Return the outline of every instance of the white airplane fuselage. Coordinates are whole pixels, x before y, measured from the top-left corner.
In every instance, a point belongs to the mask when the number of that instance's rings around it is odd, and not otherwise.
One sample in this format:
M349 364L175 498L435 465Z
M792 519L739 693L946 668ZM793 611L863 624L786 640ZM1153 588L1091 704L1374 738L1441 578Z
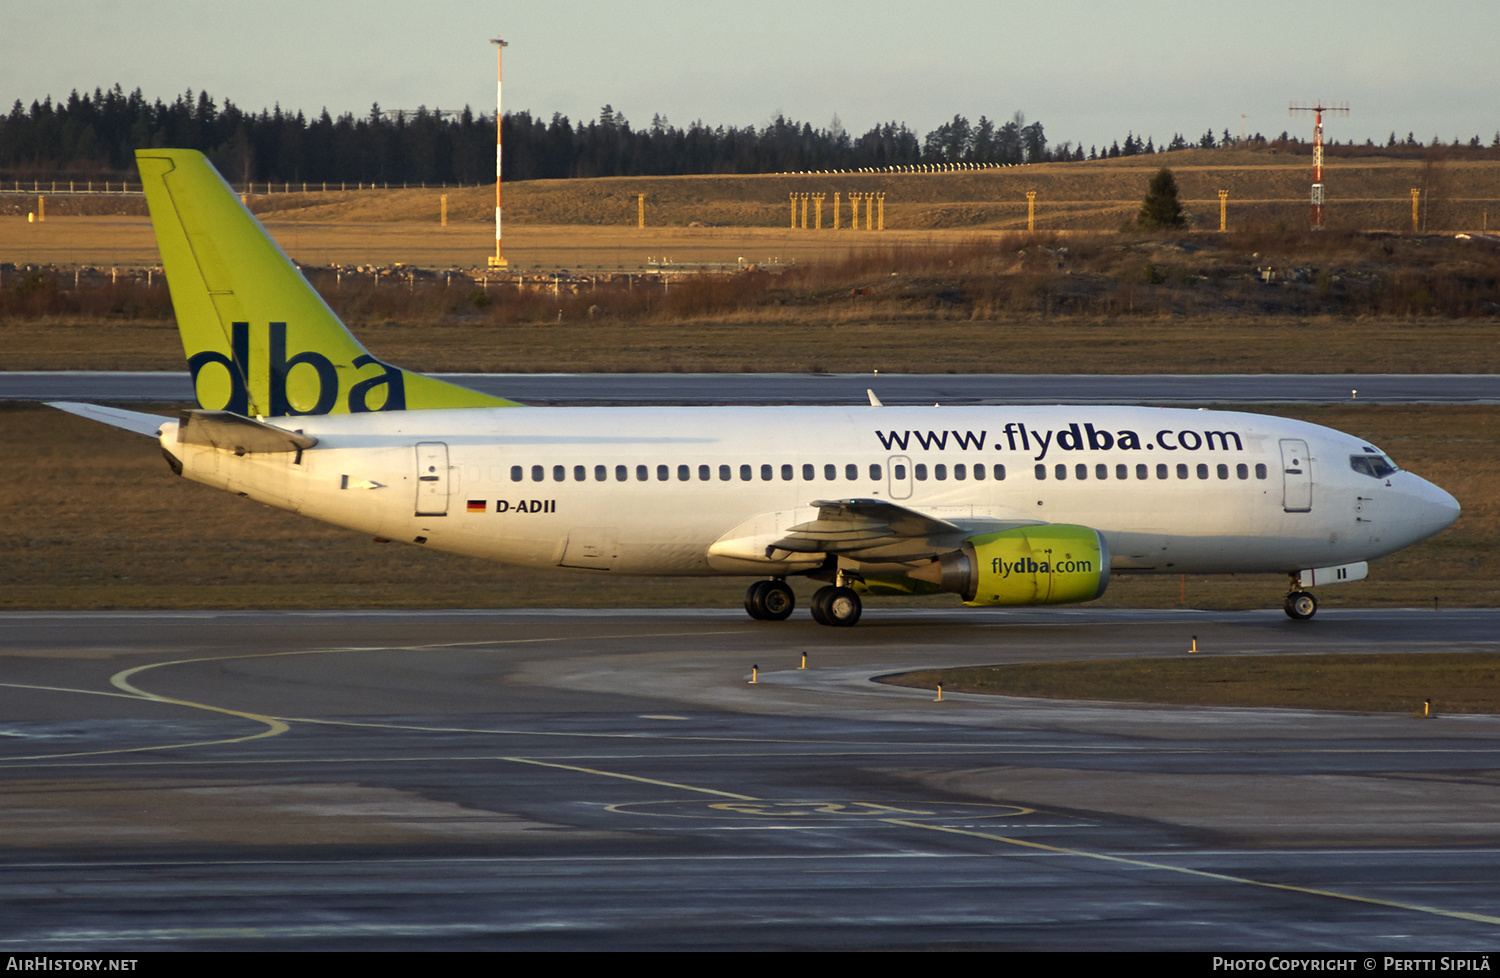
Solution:
M1446 491L1406 471L1363 472L1350 458L1380 455L1356 436L1312 424L1248 413L1126 407L862 407L468 408L275 418L272 424L316 438L317 445L302 452L236 454L178 441L176 421L164 424L160 441L191 479L374 536L520 565L648 575L775 574L810 568L823 558L767 552L756 543L814 517L816 500L885 500L960 526L990 522L1076 524L1097 529L1107 542L1112 569L1165 573L1286 572L1366 561L1423 540L1455 520L1459 506Z

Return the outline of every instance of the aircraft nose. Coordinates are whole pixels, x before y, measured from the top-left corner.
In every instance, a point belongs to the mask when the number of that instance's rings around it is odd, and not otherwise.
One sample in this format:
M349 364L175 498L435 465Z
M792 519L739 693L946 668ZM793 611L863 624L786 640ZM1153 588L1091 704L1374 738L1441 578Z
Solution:
M1448 527L1458 519L1461 509L1457 500L1449 493L1440 487L1419 478L1413 491L1408 494L1404 515L1412 524L1419 535L1418 539L1425 539Z

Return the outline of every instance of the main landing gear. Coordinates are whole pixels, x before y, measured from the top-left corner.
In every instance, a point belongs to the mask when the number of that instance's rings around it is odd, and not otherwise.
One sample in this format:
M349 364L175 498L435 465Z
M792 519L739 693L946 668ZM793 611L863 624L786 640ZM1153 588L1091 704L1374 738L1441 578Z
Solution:
M791 588L782 580L762 580L754 583L747 590L745 596L745 609L750 616L757 620L784 620L790 616L795 608L795 596Z
M854 626L862 615L862 603L857 593L847 586L826 586L819 589L812 598L811 611L813 619L823 625L842 627ZM745 593L745 609L752 618L759 620L784 620L791 615L795 607L795 596L790 587L782 580L762 580L751 585Z
M1289 617L1295 620L1304 620L1311 619L1316 613L1318 604L1316 598L1308 591L1303 589L1299 575L1293 574L1291 578L1291 589L1285 598L1284 611Z

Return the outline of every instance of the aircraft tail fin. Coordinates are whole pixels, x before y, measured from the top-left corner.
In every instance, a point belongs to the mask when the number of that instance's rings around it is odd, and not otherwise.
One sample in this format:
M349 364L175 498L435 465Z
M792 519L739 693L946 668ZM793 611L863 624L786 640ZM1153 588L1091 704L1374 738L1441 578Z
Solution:
M135 152L184 347L201 407L211 410L227 410L241 415L280 416L415 409L518 406L514 403L396 367L369 355L201 153L178 149L148 149Z

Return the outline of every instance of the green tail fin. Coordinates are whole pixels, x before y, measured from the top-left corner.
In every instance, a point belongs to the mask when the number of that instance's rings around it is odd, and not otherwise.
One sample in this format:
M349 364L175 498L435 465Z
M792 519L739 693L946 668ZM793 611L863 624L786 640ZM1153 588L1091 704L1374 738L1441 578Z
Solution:
M508 401L401 369L372 357L357 341L200 152L175 149L138 150L136 156L183 343L201 407L250 415L275 416L441 408L517 406Z

